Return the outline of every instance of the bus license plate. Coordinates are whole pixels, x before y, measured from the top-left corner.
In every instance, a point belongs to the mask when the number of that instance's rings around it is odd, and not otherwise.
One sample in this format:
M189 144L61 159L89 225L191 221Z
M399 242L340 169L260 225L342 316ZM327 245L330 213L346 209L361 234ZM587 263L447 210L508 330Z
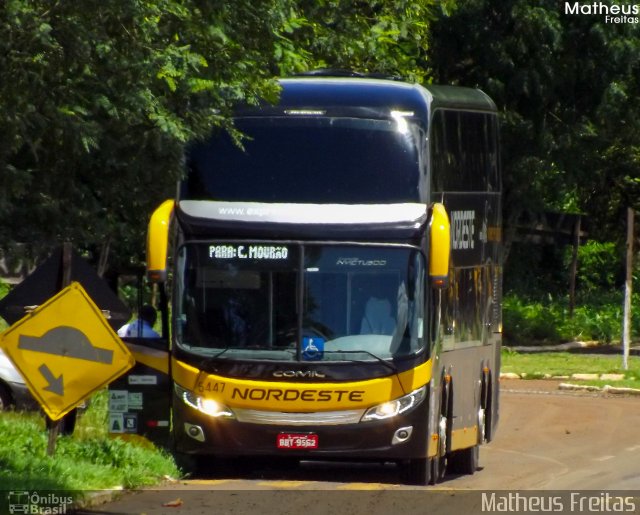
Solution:
M318 449L318 435L314 434L296 434L280 433L277 438L277 449Z

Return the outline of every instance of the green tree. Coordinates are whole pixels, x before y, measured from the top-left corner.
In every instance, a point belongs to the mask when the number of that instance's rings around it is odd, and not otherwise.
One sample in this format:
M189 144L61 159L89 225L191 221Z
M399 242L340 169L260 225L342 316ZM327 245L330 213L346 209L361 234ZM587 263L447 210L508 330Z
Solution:
M0 65L4 79L0 84L0 221L0 247L6 249L21 241L34 257L66 239L87 250L112 247L119 265L142 257L146 221L155 204L174 194L175 182L182 172L183 147L187 141L207 136L213 127L222 126L233 132L228 119L233 105L276 99L278 90L274 77L320 66L354 68L364 71L426 77L420 66L426 46L429 20L435 15L437 0L375 0L371 2L267 0L263 1L155 0L136 2L129 0L71 2L44 0L7 0L0 5Z
M286 16L270 2L235 10L230 4L214 11L212 3L173 2L87 1L83 3L9 0L0 9L0 25L6 37L0 43L0 65L6 79L0 86L0 109L6 122L0 129L0 226L0 240L4 246L16 241L28 243L34 252L47 251L63 239L69 239L81 247L97 246L112 240L118 247L119 256L139 256L143 241L142 234L150 210L160 199L173 193L173 185L180 172L183 143L206 133L212 126L223 124L232 102L274 97L276 91L265 57L270 43L255 36L264 32L263 24L277 26ZM225 35L225 31L236 34L234 40Z
M439 12L445 15L455 5L452 0L422 0L409 2L403 1L373 0L366 2L343 0L304 0L296 3L299 14L304 21L292 35L294 45L304 50L312 68L328 67L350 69L381 75L395 75L420 82L428 80L428 71L424 64L425 53L428 46L430 24Z
M499 3L491 0L469 0L461 3L452 15L434 22L429 60L434 72L435 81L480 87L496 101L502 112L503 160L507 221L512 223L523 209L583 212L590 216L591 237L605 239L622 235L622 212L627 206L640 204L640 83L640 28L634 23L607 23L603 15L577 15L565 14L562 4L552 0L507 0Z

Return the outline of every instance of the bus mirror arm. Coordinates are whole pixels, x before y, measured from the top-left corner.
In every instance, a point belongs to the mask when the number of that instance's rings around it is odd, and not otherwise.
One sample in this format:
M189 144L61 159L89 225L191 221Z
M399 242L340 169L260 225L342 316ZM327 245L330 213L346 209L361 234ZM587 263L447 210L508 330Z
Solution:
M451 249L450 228L450 223L448 215L444 206L442 203L434 203L430 208L431 213L429 231L429 275L431 286L437 289L444 289L448 287L449 283L449 274Z
M167 276L167 261L169 238L169 229L175 202L172 200L166 200L156 209L152 215L148 226L147 241L147 279L152 283L165 283Z

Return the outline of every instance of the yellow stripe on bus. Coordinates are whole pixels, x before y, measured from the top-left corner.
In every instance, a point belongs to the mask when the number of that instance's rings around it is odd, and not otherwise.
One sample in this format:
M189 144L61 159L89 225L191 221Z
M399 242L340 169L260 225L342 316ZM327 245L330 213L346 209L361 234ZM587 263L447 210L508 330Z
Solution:
M473 426L454 430L451 433L451 450L453 451L472 447L478 444L478 426Z
M412 370L386 377L359 381L334 383L328 382L312 382L260 381L237 378L230 378L202 372L196 368L174 358L172 366L173 377L176 383L202 397L216 400L231 408L254 409L269 411L294 412L313 412L364 409L402 396L428 383L431 379L432 365L431 359Z
M168 352L150 348L139 345L126 342L126 345L132 354L136 362L147 366L165 374L168 374L169 369Z
M452 430L451 435L451 451L459 450L472 447L478 444L478 429L476 425L471 427ZM439 439L438 434L432 434L429 442L427 455L431 458L437 456L439 447L438 443Z
M439 447L439 438L437 433L433 433L429 441L428 445L427 456L431 458L437 456Z

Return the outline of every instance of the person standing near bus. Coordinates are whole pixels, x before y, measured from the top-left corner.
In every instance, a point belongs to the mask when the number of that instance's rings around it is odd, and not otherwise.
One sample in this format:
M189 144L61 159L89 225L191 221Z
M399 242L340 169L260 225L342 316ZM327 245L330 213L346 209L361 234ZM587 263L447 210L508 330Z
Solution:
M156 310L150 305L143 305L140 310L138 319L123 326L117 331L118 336L123 337L136 338L160 338L160 335L153 329L157 316Z

